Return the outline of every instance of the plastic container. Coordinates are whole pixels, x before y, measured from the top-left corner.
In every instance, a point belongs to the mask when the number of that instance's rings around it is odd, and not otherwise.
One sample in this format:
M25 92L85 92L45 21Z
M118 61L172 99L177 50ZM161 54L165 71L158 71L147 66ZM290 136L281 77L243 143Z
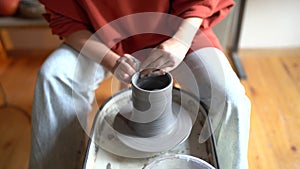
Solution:
M171 155L168 155L162 156L153 160L153 161L144 167L143 169L215 169L215 168L205 161L190 155L180 154L175 154Z

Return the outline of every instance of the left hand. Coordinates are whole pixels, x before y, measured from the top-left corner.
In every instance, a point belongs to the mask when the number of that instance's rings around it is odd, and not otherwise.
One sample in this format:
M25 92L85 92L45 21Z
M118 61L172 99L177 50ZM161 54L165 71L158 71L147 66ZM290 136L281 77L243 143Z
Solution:
M140 69L141 71L145 69L151 69L155 70L159 69L163 72L168 72L174 69L182 62L186 55L190 47L190 46L185 44L174 38L171 38L162 43L157 47L152 50L150 54L145 61L141 64Z
M132 56L128 54L124 54L124 56L120 57L116 62L113 69L112 70L113 73L117 79L126 84L130 83L131 79L131 78L138 68L139 61Z

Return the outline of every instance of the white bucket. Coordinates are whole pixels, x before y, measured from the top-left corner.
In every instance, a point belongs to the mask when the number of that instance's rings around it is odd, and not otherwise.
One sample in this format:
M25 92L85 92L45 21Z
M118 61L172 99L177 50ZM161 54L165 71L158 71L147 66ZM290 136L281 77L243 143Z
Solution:
M144 169L215 169L214 167L205 161L190 155L180 154L174 154L172 155L166 155L155 159L150 163L143 168Z

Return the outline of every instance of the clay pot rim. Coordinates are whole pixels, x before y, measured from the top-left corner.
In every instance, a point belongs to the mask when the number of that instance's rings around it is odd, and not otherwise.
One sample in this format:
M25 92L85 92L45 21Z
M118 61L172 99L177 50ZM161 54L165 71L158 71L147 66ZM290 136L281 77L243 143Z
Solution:
M136 83L137 80L140 74L140 72L135 73L132 77L131 84L133 88L137 88L139 91L146 92L156 93L161 92L167 90L169 90L169 87L172 86L173 86L173 75L172 77L171 73L166 72L165 75L169 75L168 76L170 80L170 84L169 84L165 87L162 89L150 90L146 90L139 87ZM134 81L136 82L133 82Z

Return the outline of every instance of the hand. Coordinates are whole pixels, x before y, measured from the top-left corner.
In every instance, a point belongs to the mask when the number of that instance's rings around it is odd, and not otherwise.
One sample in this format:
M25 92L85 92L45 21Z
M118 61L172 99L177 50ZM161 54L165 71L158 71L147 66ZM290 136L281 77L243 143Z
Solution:
M139 66L138 67L139 62L137 59L132 56L128 54L126 54L122 57L121 57L117 60L115 65L112 71L116 78L122 82L127 84L131 82L131 78L136 71L137 71Z
M157 47L152 50L150 54L145 61L141 64L140 69L141 71L145 69L153 69L155 70L159 69L163 71L161 72L168 72L176 68L183 60L189 49L190 45L187 45L174 38L171 38L161 44Z

